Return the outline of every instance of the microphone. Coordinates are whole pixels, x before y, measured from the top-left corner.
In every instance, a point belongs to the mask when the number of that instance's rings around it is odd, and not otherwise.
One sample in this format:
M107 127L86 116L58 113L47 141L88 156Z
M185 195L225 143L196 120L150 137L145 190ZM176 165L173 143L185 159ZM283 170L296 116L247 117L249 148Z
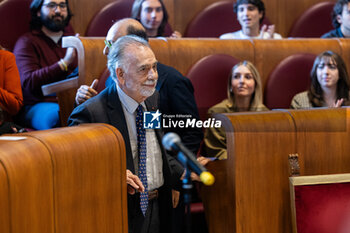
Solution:
M170 132L163 137L162 142L162 143L165 148L166 149L170 151L175 151L176 153L181 152L187 157L188 164L192 171L194 171L200 178L202 182L206 185L211 185L214 183L215 179L213 175L209 172L208 173L207 169L196 160L196 156L188 149L181 143L181 139L180 138L177 134Z

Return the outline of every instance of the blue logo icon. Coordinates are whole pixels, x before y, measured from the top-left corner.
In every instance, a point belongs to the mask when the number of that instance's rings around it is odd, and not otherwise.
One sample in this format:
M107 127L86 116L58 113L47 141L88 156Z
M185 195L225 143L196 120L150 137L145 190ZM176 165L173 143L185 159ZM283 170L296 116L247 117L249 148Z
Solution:
M144 112L144 128L147 129L160 129L161 127L161 114L158 109L156 112Z

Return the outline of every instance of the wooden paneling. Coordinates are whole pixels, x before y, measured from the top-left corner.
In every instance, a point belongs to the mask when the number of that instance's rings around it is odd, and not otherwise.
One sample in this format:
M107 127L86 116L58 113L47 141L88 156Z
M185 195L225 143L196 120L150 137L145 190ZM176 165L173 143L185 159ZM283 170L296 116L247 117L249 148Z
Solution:
M33 232L45 232L54 233L54 197L53 175L52 171L53 169L51 159L47 149L42 143L37 140L30 139L19 141L0 141L0 160L6 170L8 182L8 188L9 210L8 214L10 223L10 233ZM4 215L2 208L1 211Z
M211 187L203 187L202 193L205 210L210 232L232 232L241 233L252 232L275 233L292 233L292 228L289 190L288 155L294 153L299 153L300 175L318 175L336 173L350 173L349 116L350 108L335 109L290 110L253 113L244 113L216 115L224 123L227 139L228 160L210 162L207 167L215 176L217 184Z
M253 44L248 40L237 40L232 43L233 41L228 40L206 39L168 39L168 42L170 51L169 55L171 59L171 63L169 64L178 70L183 74L186 74L193 65L202 58L209 55L214 54L226 54L234 57L240 60L245 60L254 61L254 51Z
M83 232L120 233L128 231L127 218L126 159L124 141L120 133L114 127L104 124L88 124L74 127L54 129L45 131L37 131L15 135L26 137L19 141L0 141L0 200L5 202L0 204L0 224L1 233L34 233L41 232L70 233Z

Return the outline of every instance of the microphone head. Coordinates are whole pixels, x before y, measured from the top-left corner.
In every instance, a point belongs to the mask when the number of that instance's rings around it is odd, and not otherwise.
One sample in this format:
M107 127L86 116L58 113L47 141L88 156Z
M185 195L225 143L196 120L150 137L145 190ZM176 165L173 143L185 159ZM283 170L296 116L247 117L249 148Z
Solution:
M170 132L166 134L165 134L162 140L162 143L166 150L172 150L173 145L176 143L181 142L181 140L179 136L175 133Z

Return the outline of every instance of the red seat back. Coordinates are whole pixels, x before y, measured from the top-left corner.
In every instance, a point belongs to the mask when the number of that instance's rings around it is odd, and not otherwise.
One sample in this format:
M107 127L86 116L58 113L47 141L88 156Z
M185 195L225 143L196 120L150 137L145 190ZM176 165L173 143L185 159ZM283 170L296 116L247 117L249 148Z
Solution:
M131 11L134 0L117 0L102 8L92 19L89 24L85 33L85 36L96 36L105 37L110 27L117 21L121 19L131 17ZM168 23L165 28L164 36L170 36L172 33L172 28Z
M227 88L228 78L230 74L232 67L240 61L235 58L224 54L213 54L205 57L201 59L195 64L191 67L187 75L187 76L191 81L194 87L194 94L195 98L198 108L201 120L205 120L207 117L207 112L209 108L223 100L227 98Z
M186 37L218 37L223 34L236 31L242 29L233 10L234 1L219 1L208 6L202 11L192 20L188 26L184 35ZM270 21L265 17L261 25L265 24L270 25Z
M109 29L114 23L120 19L128 17L130 17L132 7L133 3L133 0L117 0L102 8L99 12L97 12L90 22L85 33L85 36L99 36L104 37L106 36Z
M12 51L15 44L18 38L23 34L29 31L30 27L29 25L30 19L30 12L29 8L31 1L29 0L10 0L6 1L2 1L0 4L0 32L1 30L0 37L0 44L8 50Z
M280 108L289 108L291 101L295 94L307 90L310 85L310 72L312 68L313 63L317 55L309 54L304 53L300 54L294 54L282 60L276 67L272 72L269 77L265 89L265 99L264 103L269 109Z
M298 233L312 233L316 232L323 233L345 233L350 231L350 174L336 174L334 175L302 176L298 177L292 177L291 184L292 209L293 211L293 226Z
M333 29L331 15L331 13L335 4L334 2L322 2L317 4L316 4L307 10L295 21L289 34L289 37L321 37L325 33Z

